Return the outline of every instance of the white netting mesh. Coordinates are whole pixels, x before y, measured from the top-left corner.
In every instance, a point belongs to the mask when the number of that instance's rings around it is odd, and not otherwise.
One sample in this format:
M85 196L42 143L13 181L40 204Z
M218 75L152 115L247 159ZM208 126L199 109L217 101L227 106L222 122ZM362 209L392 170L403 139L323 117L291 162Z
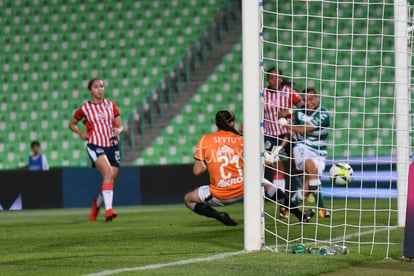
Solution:
M384 251L387 257L391 246L401 247L401 239L392 234L398 223L397 209L396 140L396 113L399 107L395 105L394 22L394 3L389 1L279 1L275 0L263 2L262 26L263 84L267 87L268 68L275 67L283 72L283 76L292 82L292 87L301 95L303 89L313 87L320 93L320 104L328 109L330 113L328 152L325 169L321 177L325 208L331 212L331 217L322 219L316 215L309 224L300 224L293 215L288 219L279 218L279 207L269 202L265 204L265 247L276 251L288 251L295 243L316 244L341 243L350 247L352 252L373 254L374 250ZM330 166L338 161L350 164L354 170L354 178L350 185L341 187L330 183L328 173ZM306 200L301 203L304 208L317 208L316 204ZM411 148L403 150L410 155ZM302 186L304 177L300 176Z

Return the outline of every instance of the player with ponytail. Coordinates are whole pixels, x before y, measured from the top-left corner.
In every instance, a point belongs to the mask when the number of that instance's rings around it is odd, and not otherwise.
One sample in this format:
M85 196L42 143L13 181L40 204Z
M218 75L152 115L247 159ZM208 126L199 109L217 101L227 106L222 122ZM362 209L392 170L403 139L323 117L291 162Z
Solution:
M193 173L197 176L207 171L210 177L210 181L209 185L203 185L185 194L184 201L187 208L200 215L213 218L228 226L233 226L237 225L237 221L233 219L225 212L219 212L212 207L217 206L222 206L234 203L243 200L244 184L243 139L241 135L235 128L235 115L230 111L225 109L217 112L215 120L218 131L202 136L198 142L194 158ZM275 199L277 194L279 199L285 196L283 192L275 187L270 182L265 181L265 190L268 197ZM314 215L310 210L304 214L297 208L292 208L292 212L297 216L299 220L306 222Z
M265 178L272 179L274 184L284 191L290 196L291 191L295 189L290 175L292 175L291 165L289 161L291 158L291 150L292 146L287 135L288 132L286 128L278 123L279 118L286 118L288 122L291 122L292 106L303 107L304 103L299 95L293 88L292 82L288 81L283 75L282 71L273 66L267 72L267 81L268 87L264 89L263 93L264 109L264 121L263 125L264 133L264 147L268 152L272 151L276 155L282 157L286 157L287 161L283 163L283 158L279 158L278 162L274 164L275 169L265 168ZM289 202L286 207L280 207L280 217L288 217Z
M88 89L92 98L90 101L85 101L79 109L75 113L69 124L70 129L81 137L81 139L88 142L86 148L89 156L94 165L103 176L102 186L97 198L93 200L90 216L90 221L95 221L101 206L105 206L106 211L105 216L106 221L111 221L118 215L112 208L114 183L118 175L120 163L120 151L118 145L118 137L123 130L119 109L115 103L104 97L104 84L102 80L98 79L93 79L88 84ZM86 132L79 129L76 124L84 118L86 125Z

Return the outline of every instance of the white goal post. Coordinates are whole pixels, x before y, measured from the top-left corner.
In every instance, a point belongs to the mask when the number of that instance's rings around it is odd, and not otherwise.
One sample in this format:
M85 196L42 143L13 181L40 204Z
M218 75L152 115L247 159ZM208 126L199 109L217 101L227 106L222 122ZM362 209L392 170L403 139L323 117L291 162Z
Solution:
M260 80L259 65L260 59L259 54L259 1L242 0L242 22L243 44L243 110L244 156L244 239L244 250L253 251L261 249L263 237L262 206L263 198L260 185L262 181L263 171L262 161L260 156L262 140L262 135L260 125L261 116L260 99Z
M395 41L395 105L397 108L396 120L397 168L398 190L398 225L402 227L405 226L406 206L406 202L408 186L408 172L410 161L411 145L410 132L411 128L410 121L410 79L411 55L409 45L409 25L408 14L409 12L407 0L394 0L394 7L395 21L394 25Z
M391 231L405 225L408 173L413 145L411 115L414 104L411 99L412 41L414 25L412 9L407 0L370 1L358 0L316 0L260 1L242 0L243 45L243 119L245 192L244 209L244 249L250 251L265 249L287 252L295 243L314 244L326 244L337 242L351 246L354 253L373 253L375 247L380 247L388 258L390 247L396 246ZM263 100L261 94L267 85L267 71L271 67L282 69L284 77L290 80L299 94L305 88L314 87L319 91L321 104L327 106L331 116L329 131L327 166L321 178L321 188L332 216L323 220L317 216L306 226L292 220L278 218L278 208L263 200L263 180L264 175L263 154ZM347 163L354 167L355 174L352 186L343 188L328 182L327 171L331 165L339 161ZM315 207L306 200L301 203L302 208ZM373 217L371 222L367 217Z

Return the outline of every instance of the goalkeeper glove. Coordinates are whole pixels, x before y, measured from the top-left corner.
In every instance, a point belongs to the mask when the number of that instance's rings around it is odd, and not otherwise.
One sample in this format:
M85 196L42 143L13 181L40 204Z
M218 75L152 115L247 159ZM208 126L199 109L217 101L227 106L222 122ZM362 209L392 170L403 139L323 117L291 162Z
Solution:
M279 152L281 151L282 147L280 146L274 146L272 149L272 151L270 153L266 151L265 150L264 156L265 160L273 165L275 165L279 160Z

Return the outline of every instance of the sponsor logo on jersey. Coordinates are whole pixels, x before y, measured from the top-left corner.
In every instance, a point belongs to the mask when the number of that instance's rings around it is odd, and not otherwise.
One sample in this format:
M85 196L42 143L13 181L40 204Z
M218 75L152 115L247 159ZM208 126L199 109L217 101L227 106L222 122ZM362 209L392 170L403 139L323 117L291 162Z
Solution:
M99 120L105 120L106 117L104 112L101 112L97 114L98 121Z
M222 146L217 152L219 156L222 155L226 155L230 154L234 155L234 150L228 146L224 145L226 146Z
M220 188L228 187L234 185L239 184L243 182L243 176L240 176L236 178L231 178L226 180L222 179L218 182L217 187L222 187Z

